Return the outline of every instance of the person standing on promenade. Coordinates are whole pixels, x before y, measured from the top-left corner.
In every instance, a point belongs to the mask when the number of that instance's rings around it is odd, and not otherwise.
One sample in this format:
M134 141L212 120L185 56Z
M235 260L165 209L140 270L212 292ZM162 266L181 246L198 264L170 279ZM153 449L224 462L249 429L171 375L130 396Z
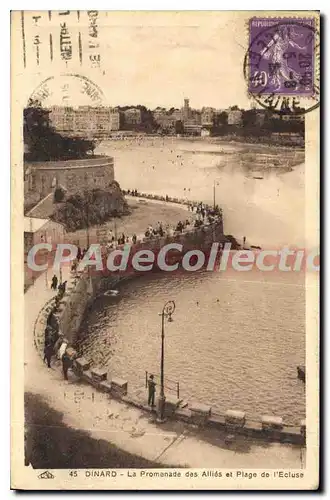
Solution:
M155 402L156 383L154 381L154 376L155 375L151 374L148 380L148 404L149 406L154 407L155 405L154 400Z
M46 343L44 349L44 363L46 360L48 368L51 368L51 359L54 353L54 348L52 344L50 343Z
M54 277L53 275L52 280L51 289L55 290L57 289L58 279L56 275L54 273Z
M62 357L62 364L64 379L67 380L68 380L68 376L67 374L70 367L71 369L72 363L72 361L69 355L65 352Z

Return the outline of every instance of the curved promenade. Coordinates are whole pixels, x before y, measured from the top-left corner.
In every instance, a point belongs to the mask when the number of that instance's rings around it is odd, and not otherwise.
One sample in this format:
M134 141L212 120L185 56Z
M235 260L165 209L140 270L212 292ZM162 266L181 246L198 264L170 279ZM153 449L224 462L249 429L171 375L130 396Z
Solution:
M45 282L42 275L25 294L25 391L41 396L49 406L63 414L63 422L71 428L87 431L93 439L103 439L130 453L170 466L233 468L299 468L303 467L304 453L301 447L277 443L261 443L257 440L240 436L229 447L225 442L227 433L216 430L203 429L198 432L192 427L182 422L171 421L160 426L151 420L146 412L114 399L107 394L97 391L91 386L72 379L65 381L62 375L59 361L54 368L48 370L35 346L34 331L38 317L41 325L44 319L39 313L54 296L54 292L45 288Z
M98 391L94 386L83 382L72 375L67 382L63 379L60 361L53 362L53 367L49 370L42 361L43 338L48 306L54 299L55 293L46 287L44 276L40 276L25 294L25 391L41 396L50 407L63 414L63 422L71 428L88 432L92 438L104 440L127 452L164 465L173 466L232 468L300 468L304 466L304 447L272 442L262 442L251 435L237 434L228 441L228 430L225 426L197 428L182 420L171 420L159 426L152 415L143 409L144 405L124 398L119 400L108 393ZM68 291L72 280L68 267L63 269L63 280L68 280Z

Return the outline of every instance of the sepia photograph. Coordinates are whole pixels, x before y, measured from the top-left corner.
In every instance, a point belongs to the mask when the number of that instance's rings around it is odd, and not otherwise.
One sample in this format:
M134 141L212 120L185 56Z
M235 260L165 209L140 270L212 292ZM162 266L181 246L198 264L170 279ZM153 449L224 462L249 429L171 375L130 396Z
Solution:
M12 489L316 489L318 485L318 378L319 182L320 20L318 11L246 11L186 12L44 11L12 11L12 235L14 246L12 261L12 301L16 300L22 314L12 313L12 410Z

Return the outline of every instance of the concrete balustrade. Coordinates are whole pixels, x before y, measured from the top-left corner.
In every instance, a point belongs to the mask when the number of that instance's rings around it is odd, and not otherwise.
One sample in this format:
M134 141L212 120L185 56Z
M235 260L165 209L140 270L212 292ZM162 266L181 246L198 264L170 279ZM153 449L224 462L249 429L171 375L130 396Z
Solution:
M245 412L234 410L227 410L225 414L225 423L227 427L231 428L235 428L244 427L246 419L246 415Z
M304 439L306 438L306 419L302 419L304 420L301 420L300 427L300 432Z
M191 419L194 424L201 425L205 425L211 415L211 407L207 405L200 403L193 403L189 405L189 408L191 412Z
M99 389L99 382L95 380L92 374L91 370L84 370L82 376L81 375L82 380L88 383L97 389Z
M90 366L90 362L88 361L83 357L80 357L75 360L75 361L78 373L82 375L83 372L89 370Z
M111 394L111 382L107 380L104 380L100 382L98 388L103 392L105 392Z
M283 427L283 418L281 417L273 416L269 416L265 415L267 416L262 416L261 421L262 425L262 429L265 431L281 431Z
M99 382L101 382L107 379L107 370L102 368L91 368L92 378L93 376L94 381Z
M176 396L168 395L166 396L165 405L165 415L168 416L172 416L178 408L182 400L178 399Z
M111 393L115 396L119 397L124 396L126 396L128 391L128 383L126 380L119 378L112 378L111 383Z

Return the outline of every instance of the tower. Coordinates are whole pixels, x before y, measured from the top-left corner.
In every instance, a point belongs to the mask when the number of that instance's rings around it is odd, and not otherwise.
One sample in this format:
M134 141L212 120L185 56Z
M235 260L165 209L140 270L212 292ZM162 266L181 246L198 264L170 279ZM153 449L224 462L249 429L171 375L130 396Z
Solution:
M183 114L183 118L184 120L188 120L190 116L190 115L189 99L185 97L184 101Z

